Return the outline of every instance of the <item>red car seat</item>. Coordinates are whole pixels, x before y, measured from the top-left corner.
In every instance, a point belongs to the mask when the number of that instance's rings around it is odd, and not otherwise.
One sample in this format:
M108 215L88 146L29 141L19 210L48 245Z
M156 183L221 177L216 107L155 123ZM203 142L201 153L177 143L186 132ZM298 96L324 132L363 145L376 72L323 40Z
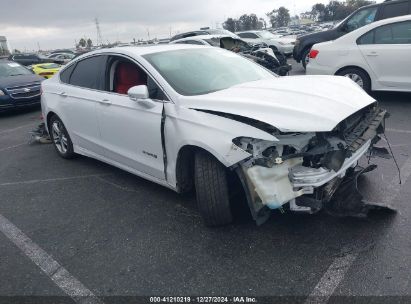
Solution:
M120 94L126 94L131 87L139 85L147 85L147 77L145 73L139 68L135 65L131 63L125 62L120 62L116 68L114 80L115 80L114 91Z

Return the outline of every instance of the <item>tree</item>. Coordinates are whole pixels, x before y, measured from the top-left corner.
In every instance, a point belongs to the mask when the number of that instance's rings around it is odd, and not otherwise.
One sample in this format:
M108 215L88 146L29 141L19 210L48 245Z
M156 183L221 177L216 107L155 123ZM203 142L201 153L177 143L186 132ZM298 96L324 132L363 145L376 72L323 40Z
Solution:
M239 20L241 25L241 30L248 31L246 30L251 30L252 25L251 24L251 19L248 14L243 14L245 15L240 16Z
M315 21L319 21L320 22L325 21L326 9L325 5L321 3L317 3L312 7L312 11L311 12L312 16Z
M223 24L223 28L232 32L234 32L242 30L244 31L249 30L254 30L261 29L264 25L258 17L254 14L244 14L238 19L228 18Z
M353 12L359 8L370 4L375 3L375 1L363 0L351 0L343 1L331 0L326 6L322 3L318 3L313 6L311 11L312 19L316 21L322 22L327 21L334 21L343 19ZM307 15L308 11L304 14Z
M290 17L289 10L284 7L280 7L279 9L275 9L267 14L270 20L270 22L273 28L277 27L281 27L286 26L289 24L291 18Z
M86 44L87 42L87 48L89 48L90 49L93 45L93 43L91 39L89 38L88 37Z
M87 41L83 38L82 37L79 41L78 45L81 47L84 47L82 48L86 47L87 43Z
M250 26L250 30L257 30L259 25L259 21L258 17L254 14L250 14L249 17Z
M263 18L259 18L259 22L258 27L259 30L264 29L268 28L267 27L267 24L265 19Z
M236 26L236 20L235 20L232 18L228 18L223 24L223 28L227 30L232 32L236 32L237 31Z
M347 7L349 7L353 9L352 11L354 11L359 8L361 7L375 3L375 1L363 0L347 0L346 3Z

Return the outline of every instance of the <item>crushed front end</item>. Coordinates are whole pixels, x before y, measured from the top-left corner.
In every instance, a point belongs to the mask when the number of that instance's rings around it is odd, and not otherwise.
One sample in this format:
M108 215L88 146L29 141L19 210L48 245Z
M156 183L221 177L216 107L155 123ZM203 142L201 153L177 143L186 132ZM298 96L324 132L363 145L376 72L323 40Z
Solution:
M255 123L257 127L273 134L279 141L271 142L248 138L236 138L233 143L253 156L244 161L236 169L246 190L250 208L257 223L262 222L268 217L268 210L281 208L288 203L290 210L311 213L324 209L335 215L365 216L371 208L362 201L362 197L357 188L357 180L360 175L375 169L375 165L365 168L358 167L358 160L368 153L372 154L374 148L379 151L373 155L388 156L388 150L373 147L380 139L379 134L384 133L387 112L373 104L350 116L340 123L330 132L294 133L283 133L263 123Z

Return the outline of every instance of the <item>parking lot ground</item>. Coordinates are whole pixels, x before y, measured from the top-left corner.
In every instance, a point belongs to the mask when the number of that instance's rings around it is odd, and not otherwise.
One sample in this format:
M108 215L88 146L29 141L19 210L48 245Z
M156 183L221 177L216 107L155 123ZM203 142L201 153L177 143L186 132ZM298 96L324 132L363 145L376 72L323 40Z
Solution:
M227 227L210 229L203 225L197 212L194 195L179 195L167 189L97 161L83 157L68 161L58 157L52 145L27 145L28 133L38 122L39 110L0 114L0 215L9 221L86 288L107 304L116 300L111 296L165 296L200 295L297 296L296 301L304 304L308 295L323 295L319 303L341 303L341 296L398 296L397 300L407 303L411 298L410 270L411 266L411 210L410 206L411 176L411 94L381 93L374 95L392 115L387 122L387 134L402 171L403 185L398 184L398 175L392 160L372 159L380 167L362 180L361 185L367 200L393 204L399 211L396 215L374 214L366 219L336 218L325 214L303 215L275 212L267 223L258 228L252 221L242 220ZM32 256L26 254L3 232L0 236L0 296L33 295L61 296L65 294L48 274L35 265Z

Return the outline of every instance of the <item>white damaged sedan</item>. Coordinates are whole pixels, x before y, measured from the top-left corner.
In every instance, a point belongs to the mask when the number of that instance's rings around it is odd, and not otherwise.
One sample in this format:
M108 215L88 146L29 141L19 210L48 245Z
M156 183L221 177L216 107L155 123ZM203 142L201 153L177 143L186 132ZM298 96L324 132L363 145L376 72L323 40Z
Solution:
M387 113L378 107L377 102L346 77L322 76L278 77L255 63L226 50L210 47L186 45L165 45L149 47L129 47L100 50L86 54L69 63L58 75L42 83L42 113L57 152L65 159L80 154L97 159L179 192L195 189L199 210L207 225L223 225L233 221L233 210L238 202L238 192L246 200L254 218L259 224L266 220L270 210L286 207L293 211L313 213L326 208L336 213L361 214L368 210L356 188L356 178L371 168L357 168L357 161L372 148L384 131L384 120Z

